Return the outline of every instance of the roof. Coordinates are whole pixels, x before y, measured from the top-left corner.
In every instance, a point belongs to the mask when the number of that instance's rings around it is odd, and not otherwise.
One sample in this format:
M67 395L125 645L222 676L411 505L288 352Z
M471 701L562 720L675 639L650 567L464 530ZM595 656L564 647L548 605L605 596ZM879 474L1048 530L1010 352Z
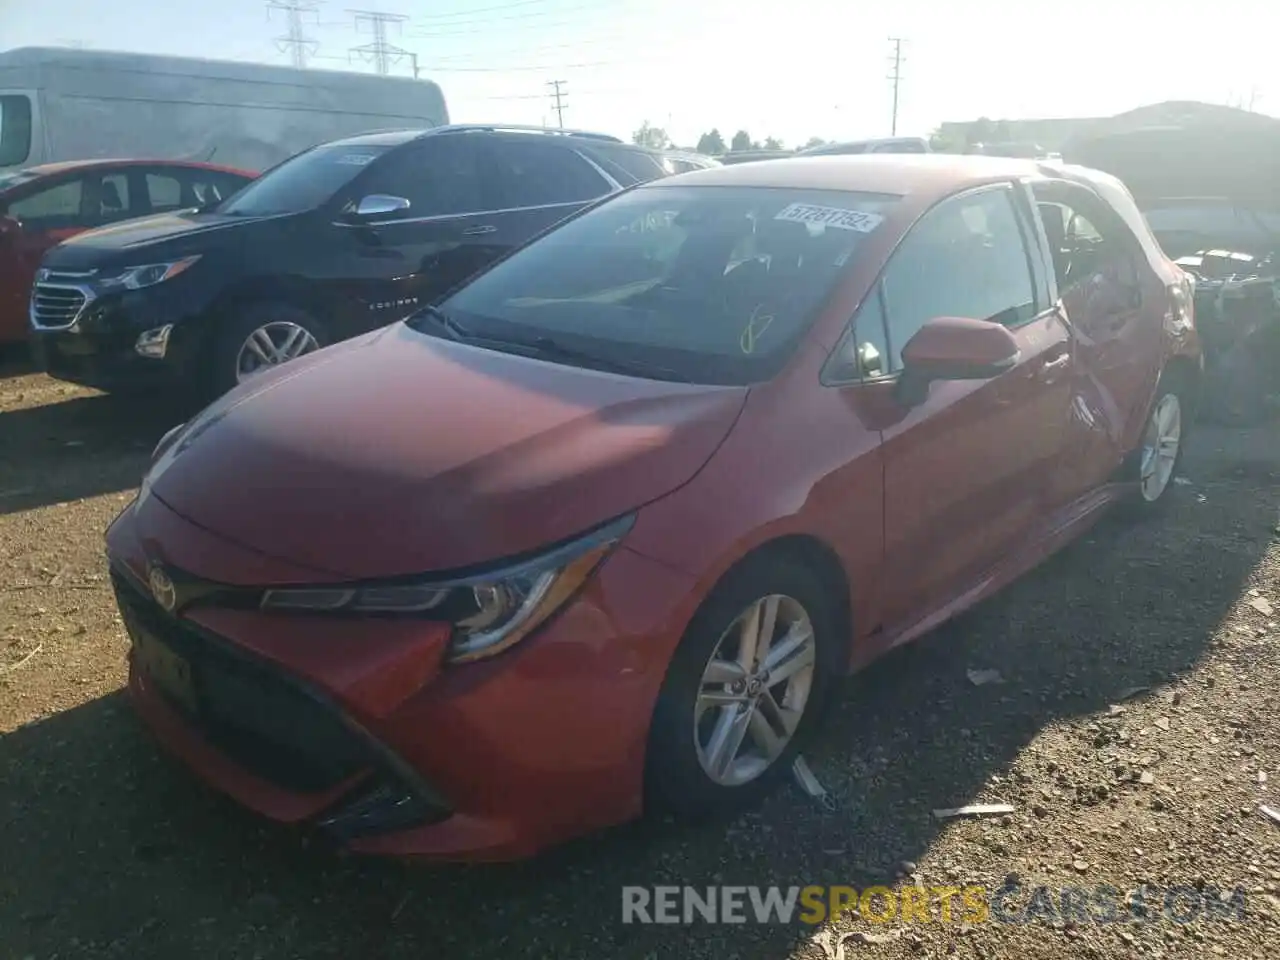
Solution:
M149 73L170 74L325 87L338 85L366 87L385 91L396 84L407 87L437 86L433 81L406 76L396 76L309 67L303 70L290 66L238 61L139 53L122 51L60 47L20 47L0 52L0 67L41 67L52 66L94 69L143 71Z
M368 133L326 142L320 146L397 146L419 138L430 132L429 128L417 129L391 130Z
M26 167L23 172L41 177L53 175L73 170L109 167L121 167L158 164L216 171L237 175L252 177L256 175L249 171L218 165L194 161L157 158L101 158L95 159L56 162Z
M693 185L762 187L851 191L905 196L911 194L947 194L970 184L1044 175L1045 166L1034 161L997 157L937 154L861 154L806 157L791 157L761 162L721 166L688 173L653 183L646 188Z

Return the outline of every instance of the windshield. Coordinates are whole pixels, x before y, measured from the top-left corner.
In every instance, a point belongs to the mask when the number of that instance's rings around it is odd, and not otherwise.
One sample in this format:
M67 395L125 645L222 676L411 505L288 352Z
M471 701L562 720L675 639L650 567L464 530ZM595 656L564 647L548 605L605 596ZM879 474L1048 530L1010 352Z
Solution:
M780 369L847 265L895 197L862 193L766 188L660 186L644 188L621 195L560 226L480 276L438 306L478 339L529 344L541 340L572 348L580 359L594 354L604 362L642 364L688 382L742 384L768 379ZM415 328L432 330L425 317L410 319Z
M320 207L352 180L375 159L391 148L386 145L348 145L332 144L314 148L291 158L249 183L217 208L218 213L234 216L259 217L302 212Z
M9 189L31 181L37 179L40 175L36 173L22 170L5 173L0 173L0 193Z

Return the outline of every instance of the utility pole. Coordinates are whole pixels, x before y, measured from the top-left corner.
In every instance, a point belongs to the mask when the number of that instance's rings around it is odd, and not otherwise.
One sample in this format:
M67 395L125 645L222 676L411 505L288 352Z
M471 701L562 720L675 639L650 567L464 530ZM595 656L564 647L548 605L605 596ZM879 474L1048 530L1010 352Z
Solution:
M290 54L292 65L299 69L306 69L308 56L313 55L318 47L318 42L309 38L306 34L303 16L307 14L316 15L318 8L318 0L269 0L266 4L269 18L273 11L283 11L286 16L287 31L285 35L274 39L279 50Z
M891 135L896 136L899 107L899 93L901 80L902 52L903 38L892 37L888 39L893 46L893 52L890 58L892 71L888 78L892 85L892 102Z
M563 117L563 112L564 108L562 88L568 82L564 80L549 81L547 85L553 88L552 96L554 100L554 108L557 115L558 123L560 128L564 128Z
M556 113L559 127L563 129L563 113L564 107L562 87L568 82L563 80L554 80L548 82L548 86L553 90L552 97L554 101L554 109Z
M347 10L354 16L357 32L363 24L369 26L372 39L370 43L351 48L351 52L374 64L377 73L383 75L389 74L391 65L409 54L409 51L389 43L387 39L387 28L390 23L400 27L409 19L406 15L393 14L371 10Z

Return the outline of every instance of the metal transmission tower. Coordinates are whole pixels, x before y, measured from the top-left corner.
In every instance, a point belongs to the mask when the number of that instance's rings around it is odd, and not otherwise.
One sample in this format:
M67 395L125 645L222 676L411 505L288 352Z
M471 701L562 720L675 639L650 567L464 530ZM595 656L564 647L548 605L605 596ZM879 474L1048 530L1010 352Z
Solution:
M554 101L554 107L557 117L559 127L563 128L563 111L565 107L562 88L568 83L564 80L553 80L546 84L554 90L551 95Z
M893 52L890 58L892 72L887 76L892 85L892 102L891 135L896 135L899 106L899 92L901 80L901 69L903 61L902 54L902 46L904 42L903 38L890 37L890 42L893 46Z
M304 15L317 15L319 0L269 0L266 4L269 18L272 11L282 11L286 14L287 32L284 36L275 38L277 47L290 55L292 64L296 69L306 69L308 58L318 50L318 42L308 37L305 30Z
M392 24L401 29L404 23L409 20L408 16L369 10L348 10L354 16L356 29L360 30L362 25L368 25L372 38L371 42L351 49L351 52L374 64L376 72L383 75L389 74L391 65L410 55L409 51L388 42L387 35L388 25Z

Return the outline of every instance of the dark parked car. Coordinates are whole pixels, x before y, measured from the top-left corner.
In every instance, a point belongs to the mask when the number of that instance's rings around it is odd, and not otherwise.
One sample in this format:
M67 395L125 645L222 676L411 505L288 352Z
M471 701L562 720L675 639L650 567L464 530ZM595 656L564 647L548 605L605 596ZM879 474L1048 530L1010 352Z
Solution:
M666 178L616 196L567 221L414 316L242 385L160 440L139 495L106 533L111 576L132 643L130 689L144 720L203 777L267 818L319 824L355 851L454 859L511 859L655 808L693 815L749 802L786 774L839 677L925 632L1024 573L1122 501L1153 512L1170 493L1200 372L1187 277L1162 255L1122 186L1103 174L986 157L884 156L746 164ZM1088 220L1099 241L1070 251L1047 240L1042 211Z
M254 173L194 162L147 160L94 160L43 165L0 174L0 345L27 339L28 307L37 267L47 250L77 233L126 220L225 199L253 179Z
M583 206L624 187L666 175L658 155L604 135L536 128L449 126L423 131L385 132L319 145L273 168L227 202L140 220L83 234L47 254L31 299L30 326L37 359L51 376L108 390L168 384L194 385L214 396L263 369L401 318Z

